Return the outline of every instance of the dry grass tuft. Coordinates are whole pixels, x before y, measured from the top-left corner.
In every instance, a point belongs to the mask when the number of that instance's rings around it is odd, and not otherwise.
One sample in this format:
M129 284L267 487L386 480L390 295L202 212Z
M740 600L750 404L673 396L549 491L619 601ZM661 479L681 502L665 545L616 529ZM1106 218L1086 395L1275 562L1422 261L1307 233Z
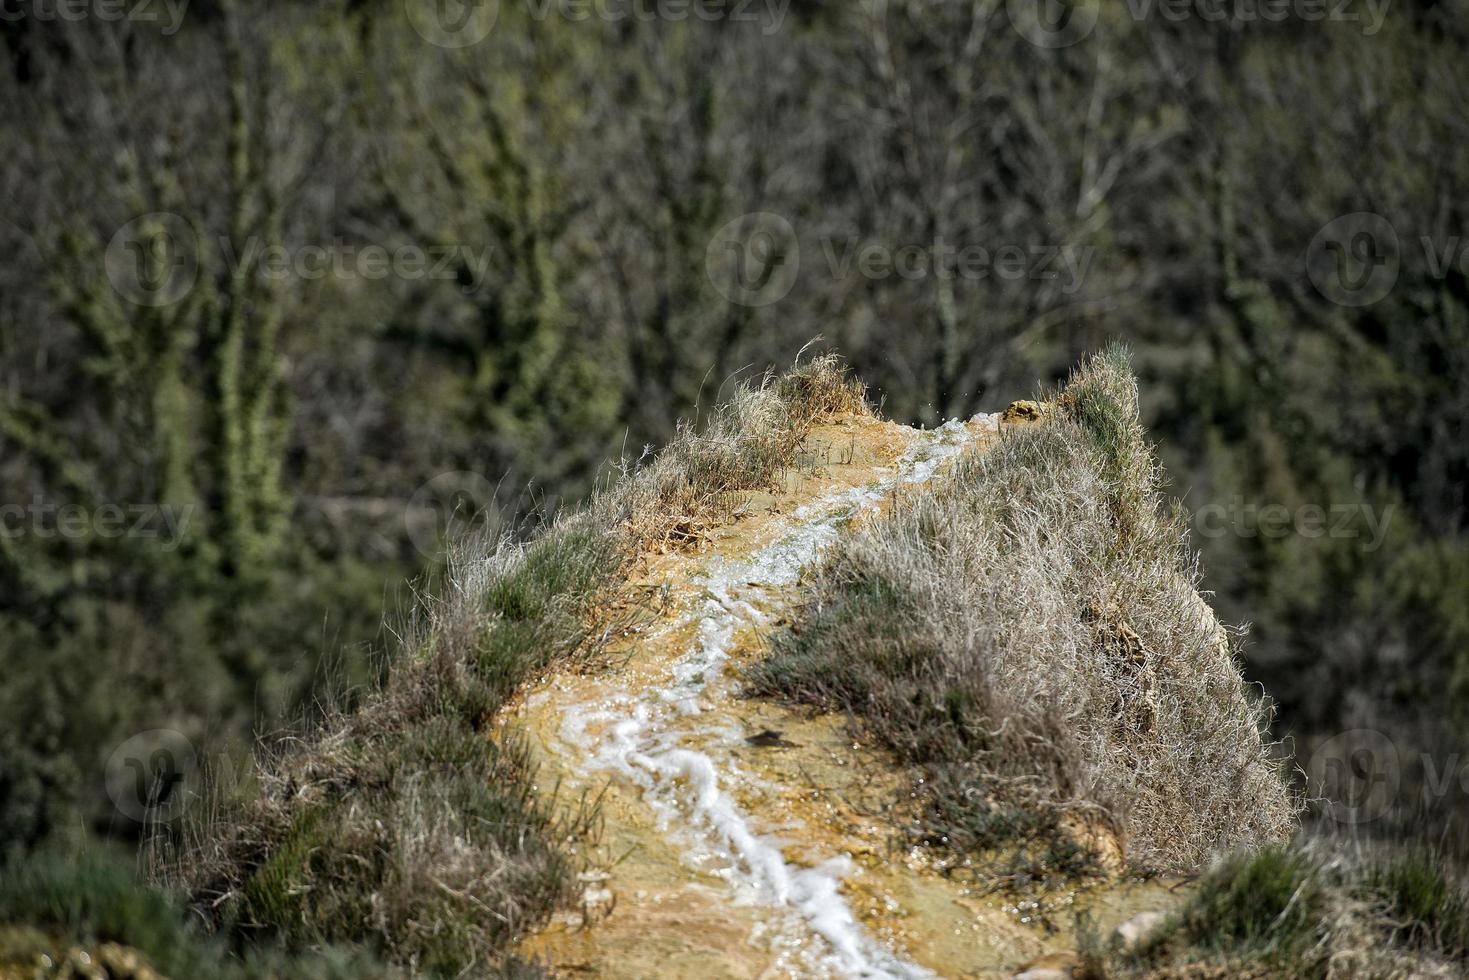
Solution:
M585 801L558 801L537 795L523 745L494 733L493 718L518 687L553 663L588 650L591 610L640 548L684 544L731 507L737 494L769 485L792 460L806 430L834 412L862 410L861 393L833 358L823 356L739 391L715 412L702 432L682 425L674 442L646 466L624 465L623 478L525 544L506 539L456 542L443 595L425 598L405 631L383 684L354 709L335 711L310 734L282 741L261 759L255 789L246 799L219 804L162 858L161 876L186 887L204 920L235 935L266 935L296 947L341 943L369 945L420 976L535 975L536 969L504 958L519 936L577 897L576 872L567 844L597 832L596 808Z
M1206 871L1188 903L1132 948L1093 940L1084 952L1087 976L1097 978L1212 976L1325 978L1342 976L1392 978L1462 976L1469 965L1469 886L1457 869L1459 862L1447 852L1418 849L1391 850L1322 839L1225 854Z
M636 553L698 544L707 528L728 519L745 492L768 488L795 460L797 448L813 426L843 413L869 414L862 386L849 378L840 360L828 353L799 364L781 376L768 375L757 385L744 386L713 412L701 431L682 422L674 439L652 465L630 474L594 506L604 513L621 514L621 523L632 539L630 550Z
M871 410L866 400L865 386L848 376L839 358L832 354L824 354L797 366L777 379L775 383L775 394L792 412L792 427L800 429L822 420L842 414L871 415Z
M1125 846L1130 864L1160 869L1196 869L1215 849L1280 841L1291 835L1297 810L1265 741L1266 711L1247 691L1213 614L1201 615L1196 568L1180 519L1164 507L1155 464L1137 419L1137 391L1124 354L1112 352L1088 360L1053 401L1057 411L1047 424L1008 429L1000 447L963 459L955 472L835 547L796 628L776 637L773 656L751 676L754 691L849 712L920 774L928 807L916 835L928 842L999 861L1015 873L1085 872L1107 857L1098 840Z

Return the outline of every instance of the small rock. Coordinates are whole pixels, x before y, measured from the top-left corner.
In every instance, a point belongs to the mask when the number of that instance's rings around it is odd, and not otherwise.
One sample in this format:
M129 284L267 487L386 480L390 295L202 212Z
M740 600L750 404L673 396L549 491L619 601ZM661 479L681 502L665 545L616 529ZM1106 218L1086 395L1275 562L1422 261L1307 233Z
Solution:
M776 730L766 729L754 735L748 736L745 741L752 746L761 747L780 747L787 748L796 747L798 744L785 739L782 733Z
M63 970L63 975L76 978L80 980L107 980L106 970L94 962L91 956L86 950L74 946L68 952L64 961Z
M1000 422L1013 424L1020 423L1030 423L1043 421L1048 415L1050 410L1048 405L1031 400L1019 400L1011 403L1000 417Z
M1133 949L1166 920L1166 914L1158 911L1147 911L1136 915L1116 927L1113 934L1114 941L1124 950Z

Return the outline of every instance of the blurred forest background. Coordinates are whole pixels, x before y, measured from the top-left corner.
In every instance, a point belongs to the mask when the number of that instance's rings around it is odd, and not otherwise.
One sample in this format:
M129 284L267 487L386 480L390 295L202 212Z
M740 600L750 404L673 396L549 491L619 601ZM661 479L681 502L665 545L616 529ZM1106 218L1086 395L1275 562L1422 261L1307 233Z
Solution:
M1246 669L1278 702L1277 728L1305 764L1318 744L1356 728L1385 733L1405 771L1400 819L1442 821L1462 803L1460 783L1423 801L1410 769L1455 767L1469 705L1469 439L1469 269L1459 237L1469 231L1469 5L1396 0L1375 23L1367 3L1327 4L1358 19L1166 17L1143 2L1078 5L1100 19L1072 44L1037 44L1001 0L907 0L696 6L709 17L606 17L606 11L662 8L502 2L459 9L478 41L433 21L457 2L123 3L128 16L42 16L55 5L6 2L0 25L0 503L12 505L0 543L0 845L13 854L52 840L139 833L109 800L102 774L114 749L136 732L173 728L213 755L300 716L325 679L367 679L384 619L405 603L404 581L435 574L432 544L457 504L497 508L513 526L585 493L611 460L661 442L734 374L788 363L814 335L845 355L890 417L920 423L1002 407L1114 338L1132 346L1149 423L1182 504L1194 514L1206 585L1226 620L1250 623ZM107 509L182 517L177 533L99 533ZM1013 268L940 275L948 248L1024 255ZM368 247L423 249L429 266L373 272ZM925 259L894 268L861 260L863 250Z

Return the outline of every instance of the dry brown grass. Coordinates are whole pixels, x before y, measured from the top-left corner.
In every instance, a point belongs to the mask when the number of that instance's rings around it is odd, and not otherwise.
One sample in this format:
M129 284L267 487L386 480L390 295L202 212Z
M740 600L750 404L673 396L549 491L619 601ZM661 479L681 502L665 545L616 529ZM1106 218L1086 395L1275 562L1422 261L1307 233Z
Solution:
M592 606L613 587L624 564L644 547L686 544L708 523L728 513L741 493L769 486L790 463L808 428L837 411L864 411L860 390L829 355L739 389L699 430L681 425L674 441L648 464L626 463L620 478L571 515L557 520L528 542L476 539L455 543L443 594L425 597L404 630L383 684L353 709L334 711L308 734L278 740L262 755L253 791L246 799L221 802L160 860L160 875L187 888L204 920L237 936L268 935L296 945L365 943L422 975L462 975L522 969L503 955L517 938L575 895L576 870L567 843L596 832L596 807L587 801L557 801L538 795L522 744L493 734L494 715L519 686L557 660L588 650Z
M1089 359L1054 401L1058 410L1044 424L1010 428L1000 447L964 459L952 475L903 503L892 515L841 541L825 565L797 628L776 637L774 655L751 677L755 691L847 711L916 770L928 805L919 837L970 854L985 854L1019 871L1085 871L1097 854L1087 838L1121 840L1133 865L1172 870L1196 869L1218 848L1262 845L1290 837L1298 810L1264 739L1267 712L1246 688L1212 615L1200 615L1196 567L1181 520L1164 505L1154 461L1137 420L1137 388L1122 354Z
M844 413L869 414L861 384L849 379L838 358L827 353L800 364L780 376L768 374L759 384L743 386L713 412L701 429L681 422L674 439L651 465L631 473L593 505L593 511L620 524L630 536L630 554L697 543L709 527L727 520L744 493L767 488L794 461L797 449L813 425Z

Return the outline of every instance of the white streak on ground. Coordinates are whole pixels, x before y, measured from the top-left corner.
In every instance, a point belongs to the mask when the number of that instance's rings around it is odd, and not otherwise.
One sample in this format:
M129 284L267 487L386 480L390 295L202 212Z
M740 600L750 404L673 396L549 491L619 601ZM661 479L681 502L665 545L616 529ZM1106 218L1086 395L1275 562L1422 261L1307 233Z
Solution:
M731 755L748 734L731 725L701 727L695 718L734 696L734 683L724 670L736 632L764 621L763 615L737 594L746 589L778 590L790 586L836 537L841 523L876 505L897 486L922 483L974 441L972 432L956 419L937 429L919 432L899 459L872 483L836 492L798 508L785 519L784 535L746 559L711 558L695 576L709 596L681 622L697 621L696 642L673 664L667 682L636 692L624 691L594 703L567 706L562 717L561 738L585 751L585 770L614 773L636 785L687 865L728 882L734 903L769 908L774 914L766 930L780 966L802 975L883 978L928 978L929 971L900 959L865 932L841 892L841 881L853 868L845 854L810 869L785 861L778 838L760 834L727 787L744 778ZM709 748L694 748L696 737ZM993 416L981 420L993 428Z

